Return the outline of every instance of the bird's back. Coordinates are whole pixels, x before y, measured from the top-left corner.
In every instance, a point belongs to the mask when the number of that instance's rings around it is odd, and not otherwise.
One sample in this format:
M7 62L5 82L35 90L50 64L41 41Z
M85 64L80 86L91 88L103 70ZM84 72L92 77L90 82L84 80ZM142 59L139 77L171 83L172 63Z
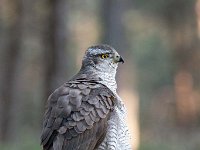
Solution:
M50 96L48 100L47 109L44 118L42 135L41 136L41 143L44 150L92 150L98 147L104 139L107 131L107 122L114 107L115 96L107 87L101 84L94 80L87 80L82 77L78 78L77 77L72 80L66 83L54 91Z

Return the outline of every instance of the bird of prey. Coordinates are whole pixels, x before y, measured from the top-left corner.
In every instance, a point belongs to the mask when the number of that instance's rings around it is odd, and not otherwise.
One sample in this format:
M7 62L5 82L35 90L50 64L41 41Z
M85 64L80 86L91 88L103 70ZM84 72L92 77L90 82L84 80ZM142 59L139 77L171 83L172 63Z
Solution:
M44 150L130 150L131 148L129 141L129 133L125 121L125 108L123 103L116 91L117 87L115 77L117 68L119 62L124 62L124 61L114 48L108 45L101 44L99 45L91 46L86 51L82 61L82 66L79 72L70 80L54 91L48 98L47 107L44 117L42 134L41 135L41 144Z

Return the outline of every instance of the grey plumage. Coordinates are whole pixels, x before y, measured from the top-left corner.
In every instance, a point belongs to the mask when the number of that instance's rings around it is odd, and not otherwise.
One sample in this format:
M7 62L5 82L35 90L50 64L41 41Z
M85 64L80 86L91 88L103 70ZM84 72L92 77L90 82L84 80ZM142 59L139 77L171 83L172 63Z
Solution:
M117 144L117 140L114 136L111 140L110 134L111 135L119 136L117 134L118 126L112 118L117 118L115 114L120 100L116 92L116 86L115 75L118 63L124 61L113 48L107 45L98 45L88 48L83 59L82 66L78 74L74 76L71 80L67 82L53 92L48 99L47 108L44 116L43 127L41 138L41 143L43 147L43 150L83 150L106 149L116 149ZM109 148L110 143L112 145L116 143L113 147ZM111 132L114 128L115 132ZM129 149L128 145L125 149Z

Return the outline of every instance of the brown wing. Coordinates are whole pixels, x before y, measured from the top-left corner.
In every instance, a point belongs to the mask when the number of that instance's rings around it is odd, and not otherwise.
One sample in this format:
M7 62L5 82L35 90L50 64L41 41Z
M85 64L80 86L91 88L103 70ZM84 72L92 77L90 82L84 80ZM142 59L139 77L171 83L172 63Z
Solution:
M114 101L115 97L111 91L103 85L96 83L81 81L72 81L65 84L59 88L49 97L48 102L48 107L45 116L43 125L43 129L41 137L41 142L44 150L48 150L54 147L54 150L92 150L98 146L101 143L105 136L107 126L107 122L109 115L112 110L114 106Z

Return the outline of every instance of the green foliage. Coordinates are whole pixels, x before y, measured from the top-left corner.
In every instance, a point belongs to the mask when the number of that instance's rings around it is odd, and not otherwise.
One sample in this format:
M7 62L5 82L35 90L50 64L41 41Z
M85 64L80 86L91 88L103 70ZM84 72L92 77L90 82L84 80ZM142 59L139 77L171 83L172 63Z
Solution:
M187 9L191 9L196 1L197 0L175 0L177 1L171 0L148 0L148 2L145 0L134 0L134 3L135 7L141 11L145 12L150 13L155 16L159 16L162 17L169 14L170 12L175 13L175 12L179 13L181 8ZM178 11L173 12L170 10L175 10L177 9ZM182 5L180 8L179 3L183 4Z
M39 138L38 136L39 134L36 135L36 134L30 131L24 131L20 133L22 134L17 136L19 136L19 137L16 141L12 142L2 143L0 143L0 149L3 150L37 150L41 149L40 144L39 146L40 141L39 143Z
M139 150L158 150L162 149L163 150L177 150L175 149L171 149L171 145L170 147L167 143L141 143Z
M172 79L170 71L171 70L170 55L170 50L166 46L161 39L163 38L158 35L159 34L154 34L147 37L141 41L139 41L135 43L136 51L134 52L135 56L136 64L137 64L140 76L139 77L141 82L139 84L140 89L143 90L147 91L151 90L152 91L156 90L164 85L169 84L171 83L171 79Z

